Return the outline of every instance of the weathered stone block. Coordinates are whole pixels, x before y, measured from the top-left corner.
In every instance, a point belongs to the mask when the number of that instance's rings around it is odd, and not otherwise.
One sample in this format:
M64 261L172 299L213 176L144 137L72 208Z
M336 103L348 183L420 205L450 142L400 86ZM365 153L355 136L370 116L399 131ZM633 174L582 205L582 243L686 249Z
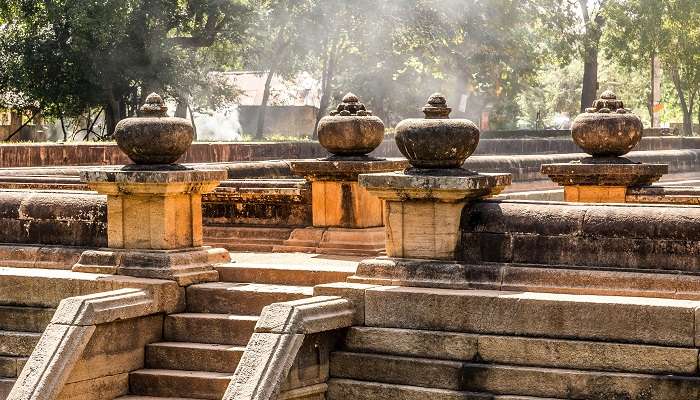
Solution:
M690 347L695 345L695 310L699 303L694 301L536 293L501 292L491 291L385 287L367 290L366 295L366 326L516 335L558 338L570 338L617 341Z
M362 352L437 359L463 361L473 360L479 353L478 335L448 332L396 329L386 329L366 327L353 327L348 330L344 344L344 350Z

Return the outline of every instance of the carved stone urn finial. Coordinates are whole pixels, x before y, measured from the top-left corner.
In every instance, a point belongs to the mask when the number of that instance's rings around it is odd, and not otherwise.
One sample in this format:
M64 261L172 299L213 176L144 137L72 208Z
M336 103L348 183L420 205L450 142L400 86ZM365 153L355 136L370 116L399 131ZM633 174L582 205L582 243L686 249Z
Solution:
M422 111L426 114L424 119L408 119L399 123L396 128L396 142L399 149L413 167L421 169L441 169L460 168L468 157L474 152L479 143L480 131L474 123L466 119L448 119L451 111L444 96L438 93L431 95Z
M335 156L348 157L364 156L376 149L382 143L384 136L384 125L380 118L373 115L359 99L355 94L349 92L333 112L328 116L321 119L318 128L318 137L321 145Z
M119 122L115 130L115 139L119 147L136 165L174 164L189 148L194 138L194 130L189 120L179 118L167 117L167 107L161 96L153 92L147 98L144 105L140 109L140 117L125 119Z
M624 107L623 101L619 100L614 92L609 90L602 93L600 99L595 100L592 107L586 109L585 113L579 115L574 121L572 128L572 137L576 144L583 150L594 157L619 157L628 153L641 141L643 129L641 119Z
M431 95L426 105L422 108L426 119L448 119L452 109L448 107L446 99L441 93L436 93Z
M166 117L167 115L168 108L161 96L156 93L151 93L146 99L145 104L142 106L140 108L141 115L145 117Z

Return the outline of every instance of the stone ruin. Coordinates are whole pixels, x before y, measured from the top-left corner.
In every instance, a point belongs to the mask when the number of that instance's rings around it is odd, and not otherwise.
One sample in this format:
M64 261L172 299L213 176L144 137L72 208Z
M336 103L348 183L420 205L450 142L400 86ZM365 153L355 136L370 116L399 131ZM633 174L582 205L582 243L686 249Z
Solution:
M485 142L473 122L451 118L445 96L433 94L424 108L426 118L405 120L396 128L395 147L406 158L392 159L371 154L383 141L384 125L351 93L321 125L321 142L332 155L272 162L175 164L191 149L191 128L185 120L166 118L158 95L149 96L143 117L122 122L117 144L136 163L125 166L4 169L0 173L0 364L0 400L58 399L103 400L213 399L232 400L516 399L671 400L700 398L698 311L700 307L700 210L695 190L651 183L663 175L677 172L679 165L660 163L676 153L625 154L640 142L640 125L613 94L606 93L577 121L572 137L591 155L543 156L542 170L565 188L559 201L521 200L508 186L524 185L525 167L509 155L512 174L499 169L499 157L472 156Z

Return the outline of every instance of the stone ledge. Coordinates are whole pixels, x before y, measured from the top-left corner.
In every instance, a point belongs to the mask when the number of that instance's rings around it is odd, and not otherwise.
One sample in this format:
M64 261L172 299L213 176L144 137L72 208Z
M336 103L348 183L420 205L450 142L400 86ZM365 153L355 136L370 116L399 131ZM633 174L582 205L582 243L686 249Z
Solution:
M470 264L466 263L400 259L378 258L361 262L355 275L348 278L349 284L366 285L365 290L378 286L393 286L467 290L494 290L586 295L641 297L661 298L700 301L700 275L684 275L659 271L627 271L611 269L556 266L547 266L493 263ZM341 295L341 290L326 290L323 284L316 293Z
M344 160L340 158L335 159L302 160L293 160L289 161L292 170L295 175L303 176L310 180L334 180L355 181L360 174L380 172L399 171L406 169L409 165L407 160L403 159L376 159L368 158L365 160Z
M127 168L129 167L106 169L80 171L80 177L82 182L95 183L100 183L151 184L155 185L160 184L187 183L205 181L221 181L227 179L228 175L225 169L221 168L201 168L193 169L183 166L178 166L181 168L173 168L168 170Z
M663 175L668 174L669 168L666 164L643 164L589 163L583 159L580 163L574 162L566 164L543 164L540 171L561 186L621 186L625 187L649 185L659 180Z
M114 249L90 250L84 252L77 263L73 267L73 272L102 273L131 276L145 278L171 280L175 281L181 286L187 286L196 283L218 281L218 274L213 265L230 262L230 254L226 249L205 247L172 250L136 250Z
M80 256L86 249L82 247L54 246L11 244L0 244L0 267L15 268L30 268L70 270L73 265L79 260Z
M407 173L401 172L370 174L364 174L359 177L360 184L373 194L385 200L399 201L416 200L435 200L447 202L458 202L471 199L499 194L507 186L511 184L512 180L510 174L486 173L477 174L466 170L431 170L424 173ZM451 173L454 171L459 171L459 173Z
M33 269L25 268L0 268L0 304L22 304L26 306L46 307L53 308L57 307L61 301L67 298L112 291L126 288L147 290L159 306L165 307L167 314L184 310L184 290L173 281L149 279L99 274L80 273L62 270Z

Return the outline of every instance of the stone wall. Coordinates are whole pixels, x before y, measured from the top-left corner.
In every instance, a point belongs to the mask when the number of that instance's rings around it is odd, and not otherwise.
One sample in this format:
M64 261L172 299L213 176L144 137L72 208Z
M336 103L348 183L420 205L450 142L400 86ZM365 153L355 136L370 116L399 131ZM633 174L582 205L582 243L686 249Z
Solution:
M516 201L484 201L464 210L461 223L462 237L458 260L471 263L488 262L598 268L648 270L666 270L692 272L700 272L700 243L696 240L700 234L700 208L689 206L635 205L593 205Z
M0 243L92 247L103 247L107 245L106 234L106 198L83 192L15 191L1 191L0 196Z
M0 168L56 166L73 165L91 166L106 165L122 165L130 163L128 159L115 144L97 144L93 143L75 144L47 144L8 144L0 145ZM179 162L186 163L252 161L282 159L317 158L326 156L327 152L316 143L306 142L287 142L283 143L195 143Z
M119 165L130 163L115 144L82 143L78 144L38 144L8 144L0 145L0 168L27 167L45 167L70 165L79 166ZM315 142L243 143L208 143L200 142L193 145L180 162L185 163L206 163L297 159L326 157L328 153ZM580 153L570 138L556 138L482 139L475 155L539 155ZM646 151L700 149L700 137L645 137L636 151ZM402 157L393 140L386 140L372 155L378 157Z
M238 225L261 226L290 227L303 227L311 225L311 187L305 180L291 179L278 179L274 180L256 179L248 180L224 181L216 191L203 196L203 221L206 226L234 226Z
M565 137L543 138L498 138L494 139L482 138L474 155L536 155L580 153L581 151L572 140L570 136ZM634 151L649 151L695 149L700 148L700 137L644 137L642 141ZM400 157L401 155L393 141L386 141L372 154L378 157Z
M514 182L525 182L550 180L540 173L541 164L566 163L588 157L586 153L570 153L568 154L534 155L517 155L475 156L471 157L465 162L464 167L474 171L512 173ZM696 171L700 170L700 150L692 150L675 150L641 151L633 152L625 157L638 162L668 164L670 174Z

